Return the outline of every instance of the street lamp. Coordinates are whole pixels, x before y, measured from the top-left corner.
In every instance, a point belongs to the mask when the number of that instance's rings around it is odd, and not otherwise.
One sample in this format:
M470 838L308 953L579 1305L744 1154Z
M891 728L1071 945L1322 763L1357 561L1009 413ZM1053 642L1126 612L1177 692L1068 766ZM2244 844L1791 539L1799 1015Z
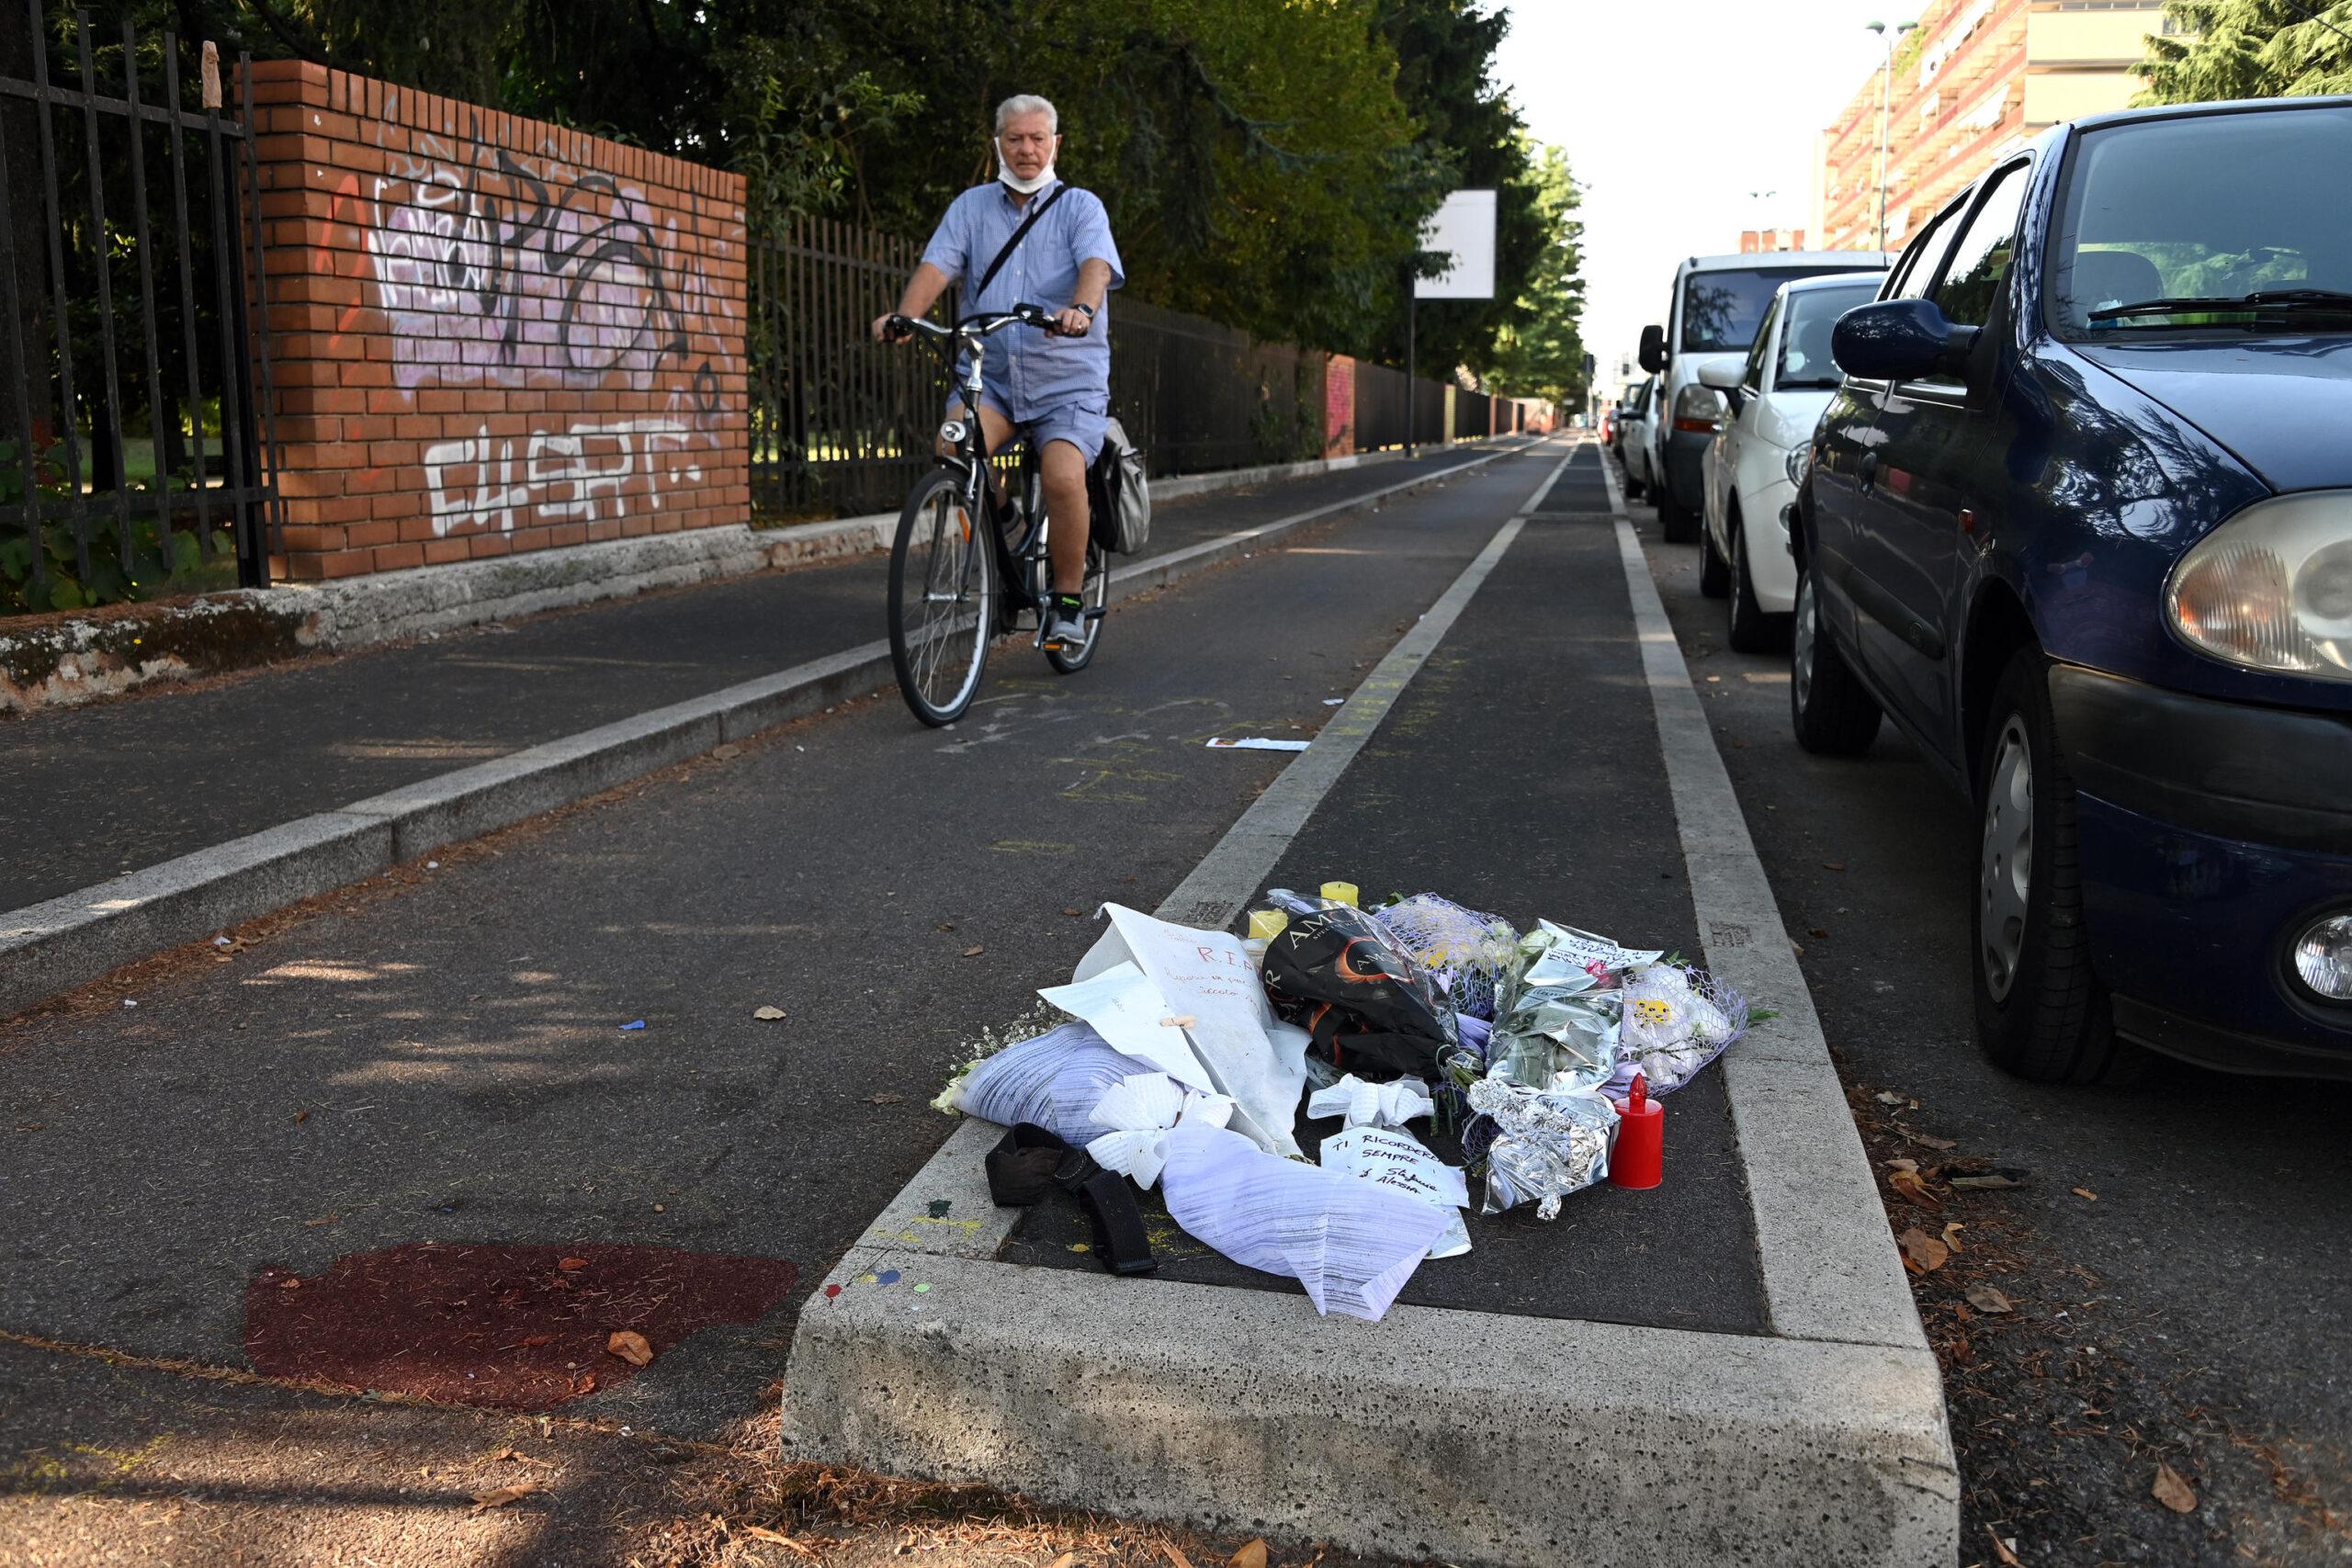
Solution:
M1882 110L1879 142L1877 250L1885 251L1886 231L1885 214L1888 164L1888 145L1892 55L1901 36L1917 26L1916 21L1895 23L1891 35L1884 22L1871 21L1865 24L1866 28L1881 36L1884 48L1882 78Z

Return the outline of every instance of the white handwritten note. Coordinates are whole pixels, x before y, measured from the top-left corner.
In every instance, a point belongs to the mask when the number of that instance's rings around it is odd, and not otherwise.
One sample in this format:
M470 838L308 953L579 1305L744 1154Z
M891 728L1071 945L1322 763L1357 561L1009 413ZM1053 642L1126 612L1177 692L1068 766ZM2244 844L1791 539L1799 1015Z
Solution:
M1462 1169L1446 1165L1408 1132L1366 1125L1350 1129L1323 1142L1319 1156L1322 1168L1371 1182L1449 1212L1449 1225L1427 1255L1434 1259L1469 1252L1471 1246L1460 1210L1468 1203L1466 1181Z

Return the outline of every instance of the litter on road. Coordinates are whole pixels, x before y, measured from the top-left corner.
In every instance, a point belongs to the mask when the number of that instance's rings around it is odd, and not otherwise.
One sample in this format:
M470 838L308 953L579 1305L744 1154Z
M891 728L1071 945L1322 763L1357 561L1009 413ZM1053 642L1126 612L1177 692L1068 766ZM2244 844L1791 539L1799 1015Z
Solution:
M1314 897L1277 888L1246 919L1247 937L1176 925L1113 903L1101 908L1110 925L1064 984L1037 993L1074 1020L967 1064L933 1103L1009 1129L986 1159L991 1194L1001 1207L1074 1199L1093 1224L1091 1255L1118 1275L1156 1268L1136 1193L1156 1187L1179 1228L1238 1264L1296 1280L1317 1309L1378 1321L1421 1264L1471 1251L1466 1213L1494 1215L1526 1204L1550 1221L1569 1196L1602 1181L1639 1190L1663 1181L1664 1097L1688 1082L1744 1033L1750 1013L1741 995L1678 958L1540 919L1527 931L1427 892L1364 910L1353 884L1327 882ZM1340 1129L1319 1137L1310 1123L1336 1120Z
M1303 751L1308 749L1309 741L1255 738L1230 739L1213 738L1206 741L1207 749L1230 749L1293 752Z

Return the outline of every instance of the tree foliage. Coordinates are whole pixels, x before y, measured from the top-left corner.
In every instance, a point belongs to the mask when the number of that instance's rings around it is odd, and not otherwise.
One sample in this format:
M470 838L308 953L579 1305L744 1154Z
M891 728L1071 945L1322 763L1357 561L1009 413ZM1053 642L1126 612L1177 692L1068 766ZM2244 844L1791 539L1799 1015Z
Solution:
M1528 266L1512 311L1500 322L1485 378L1490 390L1519 396L1545 398L1563 405L1581 405L1587 389L1584 342L1579 332L1584 287L1581 276L1581 223L1574 215L1580 198L1564 150L1555 147L1532 148L1536 181L1534 214L1544 242Z
M2169 0L2165 8L2173 34L2149 38L2149 57L2133 68L2147 85L2135 99L2138 104L2155 105L2352 92L2352 2L2295 4L2283 0Z
M1212 316L1262 336L1402 362L1407 280L1419 265L1419 227L1451 189L1487 186L1498 191L1498 278L1518 281L1558 251L1563 207L1552 204L1518 115L1490 73L1510 18L1489 0L96 0L102 28L124 17L264 57L294 55L743 171L752 184L753 225L771 230L795 212L849 218L900 233L924 235L955 193L991 175L988 117L998 99L1021 91L1055 100L1066 136L1060 172L1105 199L1137 297ZM1532 292L1510 287L1498 299L1425 304L1418 326L1424 365L1498 365L1503 339L1533 341ZM73 0L44 0L62 32Z

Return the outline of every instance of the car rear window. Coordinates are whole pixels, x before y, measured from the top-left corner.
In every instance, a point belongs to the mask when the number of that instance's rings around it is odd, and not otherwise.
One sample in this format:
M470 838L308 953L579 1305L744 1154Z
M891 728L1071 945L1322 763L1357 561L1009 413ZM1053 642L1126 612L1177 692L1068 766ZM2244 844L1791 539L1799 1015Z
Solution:
M1874 274L1854 285L1806 289L1786 296L1792 314L1781 336L1774 385L1776 389L1835 389L1842 377L1831 355L1831 336L1837 319L1847 310L1873 299L1883 278Z
M1754 343L1758 328L1780 287L1792 279L1863 269L1857 267L1826 266L1735 269L1692 273L1686 280L1678 352L1747 352ZM1875 264L1862 264L1875 271Z

